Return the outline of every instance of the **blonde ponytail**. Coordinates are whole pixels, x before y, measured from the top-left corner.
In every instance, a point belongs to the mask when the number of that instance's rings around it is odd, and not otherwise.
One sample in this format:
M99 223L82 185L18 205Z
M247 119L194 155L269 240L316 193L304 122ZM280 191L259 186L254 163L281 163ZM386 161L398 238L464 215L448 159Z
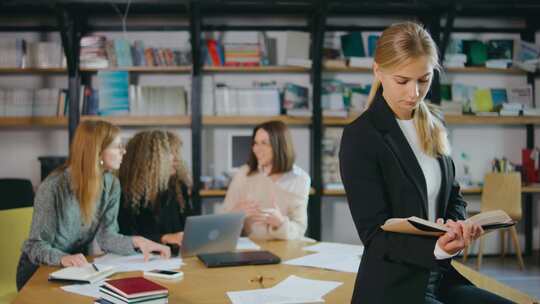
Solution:
M392 25L384 30L377 42L374 57L374 62L384 70L391 70L396 69L411 59L423 57L427 57L434 69L439 70L440 68L437 46L427 31L419 24L412 22L405 22ZM435 157L439 155L450 155L450 148L446 129L441 119L441 115L437 115L437 108L429 105L422 100L413 114L414 123L419 136L421 147L425 154ZM367 109L371 106L381 85L381 81L375 78L368 96Z

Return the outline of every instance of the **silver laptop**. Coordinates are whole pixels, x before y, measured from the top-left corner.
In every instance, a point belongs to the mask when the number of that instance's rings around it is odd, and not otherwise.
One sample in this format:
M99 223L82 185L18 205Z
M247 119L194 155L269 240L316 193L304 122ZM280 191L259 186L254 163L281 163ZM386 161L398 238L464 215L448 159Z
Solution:
M225 214L219 214L195 216L187 217L184 229L184 234L181 249L181 255L185 257L195 255L201 253L209 253L234 251L242 229L245 215L242 213L229 213Z

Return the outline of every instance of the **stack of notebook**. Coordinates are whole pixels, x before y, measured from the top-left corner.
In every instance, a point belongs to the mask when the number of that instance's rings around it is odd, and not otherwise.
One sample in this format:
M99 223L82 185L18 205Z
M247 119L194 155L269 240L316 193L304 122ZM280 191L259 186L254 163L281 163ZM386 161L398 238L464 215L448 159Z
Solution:
M127 278L111 280L106 281L100 288L100 298L95 303L105 304L112 303L117 304L134 303L157 304L168 303L168 289L160 285L142 277L130 277L132 278Z

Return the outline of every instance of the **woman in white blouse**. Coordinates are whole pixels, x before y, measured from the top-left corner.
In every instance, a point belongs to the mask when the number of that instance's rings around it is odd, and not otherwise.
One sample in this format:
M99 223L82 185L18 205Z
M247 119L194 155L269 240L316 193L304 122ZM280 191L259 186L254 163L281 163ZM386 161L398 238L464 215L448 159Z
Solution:
M242 166L231 182L226 195L223 208L223 212L245 212L244 234L259 239L297 239L303 237L307 227L307 204L309 196L310 178L306 172L294 164L295 155L289 130L282 121L269 121L255 127L252 136L252 149L247 164Z

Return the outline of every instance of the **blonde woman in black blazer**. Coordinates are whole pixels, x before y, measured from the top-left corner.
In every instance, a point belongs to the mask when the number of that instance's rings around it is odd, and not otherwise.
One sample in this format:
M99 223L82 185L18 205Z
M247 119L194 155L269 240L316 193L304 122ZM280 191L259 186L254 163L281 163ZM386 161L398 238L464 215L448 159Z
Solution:
M374 73L375 79L370 96L367 110L344 130L340 153L341 173L349 204L356 228L365 248L355 285L352 303L461 303L512 303L500 297L475 287L450 266L451 258L457 254L471 241L482 233L481 227L464 223L466 203L455 180L455 169L452 161L445 127L440 117L423 100L429 89L434 70L438 68L437 48L428 33L416 23L407 22L393 25L385 30L378 41L375 54ZM438 238L385 232L379 227L389 218L403 218L413 216L433 220L444 221L451 231Z

